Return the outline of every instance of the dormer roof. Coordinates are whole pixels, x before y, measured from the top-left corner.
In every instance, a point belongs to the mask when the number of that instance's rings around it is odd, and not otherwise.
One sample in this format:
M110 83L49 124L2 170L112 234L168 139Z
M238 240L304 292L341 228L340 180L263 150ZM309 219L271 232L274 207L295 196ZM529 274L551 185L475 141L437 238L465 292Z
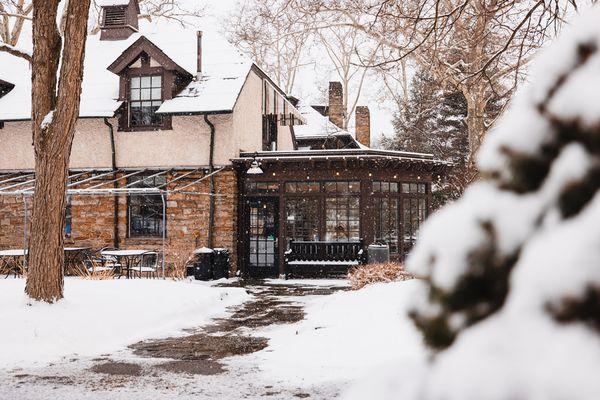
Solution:
M192 76L192 74L174 61L156 45L145 36L141 36L122 53L107 69L115 74L119 75L140 57L141 53L145 53L161 65L165 69L178 72L182 75L187 75Z

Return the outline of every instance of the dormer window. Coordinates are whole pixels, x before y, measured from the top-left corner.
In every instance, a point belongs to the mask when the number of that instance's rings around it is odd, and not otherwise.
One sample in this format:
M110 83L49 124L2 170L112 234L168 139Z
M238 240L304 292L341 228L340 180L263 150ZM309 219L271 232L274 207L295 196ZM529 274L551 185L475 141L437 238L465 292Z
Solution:
M145 127L162 127L163 123L163 117L156 112L162 103L163 99L162 88L162 75L150 75L148 76L134 76L130 78L130 98L129 117L130 127L134 128Z

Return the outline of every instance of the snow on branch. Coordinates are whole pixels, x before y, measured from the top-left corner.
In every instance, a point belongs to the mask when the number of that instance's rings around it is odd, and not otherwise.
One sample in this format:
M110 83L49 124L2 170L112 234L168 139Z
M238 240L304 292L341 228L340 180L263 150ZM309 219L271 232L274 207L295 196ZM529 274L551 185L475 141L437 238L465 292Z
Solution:
M32 55L29 51L9 45L5 43L0 42L0 51L6 52L17 57L18 57L22 58L26 60L30 63L32 62Z

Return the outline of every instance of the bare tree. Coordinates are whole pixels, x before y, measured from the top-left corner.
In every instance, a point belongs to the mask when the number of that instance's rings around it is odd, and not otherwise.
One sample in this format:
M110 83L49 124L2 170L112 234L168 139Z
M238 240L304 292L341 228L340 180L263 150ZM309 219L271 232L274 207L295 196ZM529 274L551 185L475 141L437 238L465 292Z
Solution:
M16 56L24 58L31 62L31 57L28 53L16 48L26 21L31 20L31 14L33 6L32 1L20 0L0 0L0 51L8 52Z
M32 126L35 157L35 170L36 178L28 256L28 273L25 291L32 299L51 303L63 297L64 240L63 236L66 202L66 189L69 162L75 127L79 112L85 48L90 0L69 1L63 12L67 14L63 38L56 24L60 0L33 0L33 30L32 95Z
M308 7L308 12L343 16L335 19L338 25L348 26L360 31L379 42L390 51L369 66L381 67L407 59L411 59L430 71L438 81L458 88L467 100L468 112L466 119L469 133L469 159L471 166L483 136L491 122L486 112L491 99L507 98L523 75L523 68L532 54L547 37L559 28L568 9L576 5L575 1L558 2L502 0L411 0L403 2L376 0L368 2L360 0L314 0Z
M179 0L139 0L140 10L139 19L144 19L150 21L158 19L173 21L178 23L184 26L192 23L199 18L206 14L206 4L204 1L182 4L183 2ZM100 30L101 9L96 0L92 0L91 15L90 14L91 24L90 34L97 34Z
M251 57L271 76L275 79L276 83L288 93L293 91L300 68L313 63L306 57L309 49L313 20L296 9L290 0L253 0L249 2L240 2L230 15L226 24L228 40Z
M381 45L373 43L368 37L358 30L345 26L341 26L323 21L319 21L320 28L315 30L317 40L324 50L334 68L336 74L345 89L343 93L343 102L345 113L342 128L347 129L352 116L361 97L368 72L370 71L369 65L372 64Z

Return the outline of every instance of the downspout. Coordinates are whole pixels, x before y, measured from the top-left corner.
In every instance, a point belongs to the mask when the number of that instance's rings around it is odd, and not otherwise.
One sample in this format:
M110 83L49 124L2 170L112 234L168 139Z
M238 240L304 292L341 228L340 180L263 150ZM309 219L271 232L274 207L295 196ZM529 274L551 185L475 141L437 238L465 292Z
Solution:
M104 120L104 124L108 127L109 131L110 140L111 146L111 165L113 172L113 188L116 189L118 188L117 176L116 157L116 150L114 134L114 128L113 126L105 116ZM113 206L113 248L119 248L119 231L118 226L119 204L119 197L116 193L113 198L114 205Z
M214 175L211 175L210 178L210 189L209 212L209 217L208 240L207 247L211 249L213 248L213 237L215 214L215 184ZM214 124L210 121L207 114L204 114L204 120L210 129L210 142L209 165L209 173L212 174L214 171L214 150L215 132L215 128Z

